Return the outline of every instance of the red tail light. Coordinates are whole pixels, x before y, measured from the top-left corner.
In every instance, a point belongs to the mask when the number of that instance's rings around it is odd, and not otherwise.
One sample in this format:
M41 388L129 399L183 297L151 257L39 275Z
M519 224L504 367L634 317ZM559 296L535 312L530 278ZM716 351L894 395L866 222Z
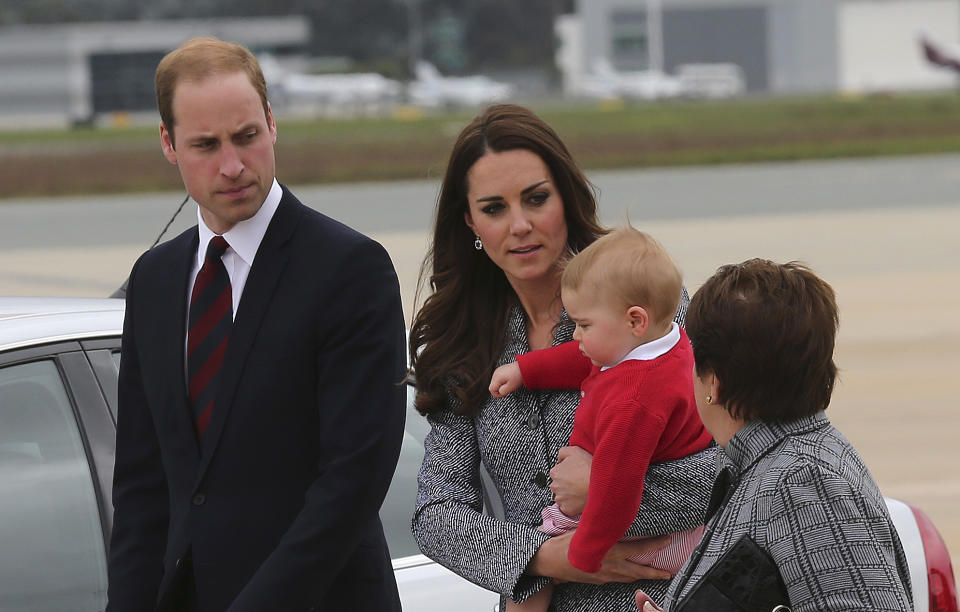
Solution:
M946 546L937 529L927 515L920 509L908 503L914 516L921 535L926 560L930 603L929 612L958 612L958 600L956 584L950 556Z

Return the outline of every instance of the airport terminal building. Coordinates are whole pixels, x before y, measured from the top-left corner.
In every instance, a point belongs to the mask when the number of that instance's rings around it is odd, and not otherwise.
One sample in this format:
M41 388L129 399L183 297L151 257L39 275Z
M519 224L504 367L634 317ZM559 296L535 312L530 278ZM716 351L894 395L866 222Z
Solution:
M562 42L556 58L566 85L590 74L600 61L621 72L657 69L675 75L678 66L693 64L738 65L746 92L760 94L858 93L953 88L959 83L955 73L928 65L921 52L920 36L946 46L960 41L960 2L956 0L575 0L575 14L559 17L556 28ZM207 20L141 21L0 27L0 127L85 124L94 120L155 111L153 72L162 55L193 36L211 35L243 43L258 53L266 51L290 56L302 52L309 43L312 28L304 16L274 18L240 18Z
M742 67L748 92L781 94L830 92L861 93L896 90L952 88L958 83L953 73L931 67L924 61L919 41L921 34L941 43L956 43L960 38L960 4L955 0L576 0L580 34L577 53L581 70L589 71L599 58L607 58L617 70L643 70L660 65L664 72L671 73L680 65L694 63L733 63ZM648 18L661 24L652 35Z
M156 112L153 78L157 64L164 55L184 41L197 36L213 36L242 43L254 50L304 49L310 35L310 26L306 17L296 17L91 23L0 27L0 126L84 124L106 114Z

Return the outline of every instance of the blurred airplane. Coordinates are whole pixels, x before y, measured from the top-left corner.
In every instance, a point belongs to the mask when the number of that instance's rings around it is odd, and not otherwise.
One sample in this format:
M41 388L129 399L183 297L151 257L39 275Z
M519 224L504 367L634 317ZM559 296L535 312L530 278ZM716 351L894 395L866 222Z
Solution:
M415 67L415 79L408 84L407 95L409 102L417 106L428 108L475 106L504 101L510 98L515 92L513 85L497 81L483 75L456 77L443 77L432 63L420 60Z
M285 95L295 100L302 99L320 101L335 105L344 105L378 103L397 100L401 92L401 86L399 82L387 78L377 73L317 74L288 74L280 84Z
M598 99L656 100L681 96L683 92L679 79L658 71L647 70L643 71L616 71L605 57L595 61L592 72L581 77L571 93L575 95Z
M272 96L286 108L308 108L337 112L353 113L364 110L376 109L399 101L403 89L400 83L376 73L354 73L308 74L286 70L273 56L265 54L258 58Z
M960 45L956 44L944 45L936 45L925 36L920 36L920 43L925 57L927 61L933 64L960 72Z
M746 83L742 68L738 64L730 63L692 63L675 66L675 73L680 85L683 96L693 98L719 99L740 96L746 91Z
M599 58L594 64L592 72L582 76L571 85L570 93L574 95L603 100L619 99L653 101L680 97L717 99L742 95L746 88L742 69L739 65L731 63L701 63L677 65L675 77L658 70L624 71L615 70L607 58Z

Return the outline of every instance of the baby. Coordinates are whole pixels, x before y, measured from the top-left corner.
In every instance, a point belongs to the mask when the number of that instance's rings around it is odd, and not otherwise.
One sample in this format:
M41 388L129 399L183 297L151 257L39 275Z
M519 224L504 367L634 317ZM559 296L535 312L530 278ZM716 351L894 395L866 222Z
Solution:
M544 509L541 530L554 536L576 528L567 555L572 566L590 573L599 571L605 554L622 538L642 507L644 478L650 464L679 458L704 450L712 441L697 412L692 385L693 353L685 332L673 321L682 291L681 273L664 248L650 235L628 227L616 230L593 243L569 262L562 276L561 295L565 310L576 326L572 342L518 356L517 361L495 369L489 389L494 397L503 397L523 385L532 389L581 389L581 397L569 443L593 454L586 506L579 517L566 516L556 504ZM675 574L693 551L703 532L703 525L675 535L667 548L630 559ZM549 585L521 604L508 600L506 610L547 611L553 590Z

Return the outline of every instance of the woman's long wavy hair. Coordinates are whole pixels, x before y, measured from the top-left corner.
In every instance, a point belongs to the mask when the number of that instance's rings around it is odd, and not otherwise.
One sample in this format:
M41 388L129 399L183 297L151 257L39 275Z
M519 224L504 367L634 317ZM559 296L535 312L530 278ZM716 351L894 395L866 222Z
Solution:
M568 234L568 252L576 253L606 232L598 220L594 190L554 130L529 109L515 105L504 104L489 106L462 130L453 146L438 198L432 244L421 267L417 295L424 289L424 279L429 274L430 295L414 318L409 334L409 350L417 388L415 406L421 414L428 415L446 407L448 390L459 400L458 413L473 417L487 398L489 379L503 348L510 307L518 302L503 272L485 253L474 248L474 235L464 221L468 206L467 174L476 161L487 153L521 149L536 153L549 168L555 186L563 201Z

